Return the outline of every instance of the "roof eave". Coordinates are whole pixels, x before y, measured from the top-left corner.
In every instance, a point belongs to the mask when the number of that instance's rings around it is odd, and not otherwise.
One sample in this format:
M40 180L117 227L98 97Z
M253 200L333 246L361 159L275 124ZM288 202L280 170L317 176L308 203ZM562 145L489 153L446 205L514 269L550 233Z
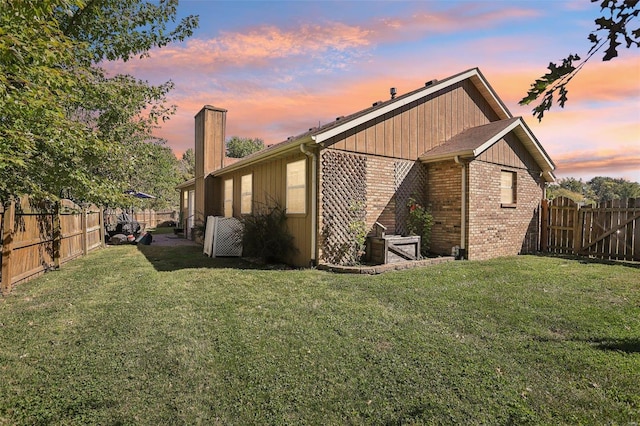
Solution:
M175 186L176 191L177 190L185 188L190 186L195 185L195 178L193 178Z
M464 158L476 158L509 133L513 131L521 131L522 135L515 134L518 137L537 163L541 170L542 176L547 182L551 182L555 181L555 177L552 172L555 168L555 165L544 150L538 140L537 140L520 116L514 122L500 131L476 148L445 153L433 156L426 155L420 157L420 161L424 163L428 163L454 159L457 156Z
M443 161L452 160L456 157L469 159L475 157L473 150L462 150L454 152L448 153L432 156L428 156L420 157L419 160L423 163L431 163Z
M214 177L235 171L272 157L277 157L289 151L293 151L298 149L299 145L313 143L312 137L308 135L303 136L303 137L286 142L273 149L267 149L250 157L242 159L230 165L214 171L209 174L209 175Z

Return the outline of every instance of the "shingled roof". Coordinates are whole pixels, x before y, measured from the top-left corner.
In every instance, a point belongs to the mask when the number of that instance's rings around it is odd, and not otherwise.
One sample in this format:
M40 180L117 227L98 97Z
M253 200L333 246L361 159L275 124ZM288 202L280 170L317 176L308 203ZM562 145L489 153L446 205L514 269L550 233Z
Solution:
M433 162L456 158L475 158L484 152L510 132L514 133L532 156L545 174L545 179L549 181L556 180L551 173L556 167L542 146L532 133L520 116L508 119L501 120L468 129L454 136L443 144L433 148L419 156L419 160L423 162Z
M211 175L220 175L266 158L274 157L297 148L300 144L319 144L337 135L401 107L466 79L470 79L501 119L511 119L512 115L487 81L478 68L472 68L444 79L426 81L425 86L385 101L375 102L372 106L318 127L312 128L298 135L290 137L286 140L244 157L235 163L214 171Z

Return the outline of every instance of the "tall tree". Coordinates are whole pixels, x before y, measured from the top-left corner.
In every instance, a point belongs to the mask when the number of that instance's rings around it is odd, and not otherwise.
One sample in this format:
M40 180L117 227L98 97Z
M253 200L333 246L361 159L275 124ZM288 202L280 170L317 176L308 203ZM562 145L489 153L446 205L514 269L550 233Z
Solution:
M520 105L528 105L542 96L542 101L533 108L533 115L541 121L545 112L550 110L555 101L562 109L567 101L567 85L577 75L587 62L603 48L606 47L602 57L602 61L609 61L617 57L619 46L624 42L626 48L640 47L640 26L637 18L640 13L639 0L591 0L592 3L599 2L603 15L595 20L596 28L587 36L592 46L584 60L577 54L570 54L560 63L549 63L548 68L549 72L538 78L531 86L526 96L520 101ZM557 93L557 99L553 98Z
M130 189L149 194L156 198L146 200L144 199L136 200L139 206L157 209L176 208L179 204L179 194L175 187L183 181L179 162L170 148L166 146L164 140L159 140L152 143L138 144L130 154L131 161L135 166L128 179Z
M188 148L183 154L180 161L180 165L179 165L183 180L189 180L195 176L195 154L193 148Z
M600 202L616 199L633 198L640 198L640 184L636 182L631 182L625 179L619 178L604 177L598 176L591 179L588 183L595 194L596 200Z
M227 157L236 158L241 158L258 151L264 148L264 140L257 138L252 139L250 138L244 138L236 136L233 136L226 141L226 153Z
M152 48L189 37L197 23L197 17L187 17L169 29L169 24L175 20L177 0L163 0L156 2L136 0L0 0L0 139L0 202L24 193L53 199L62 191L73 194L74 198L113 205L126 202L121 193L130 185L127 179L135 165L130 154L151 141L153 128L170 117L175 108L166 104L166 95L173 85L169 82L156 87L127 75L109 76L98 64L106 60L121 59L125 61L137 55L143 56Z

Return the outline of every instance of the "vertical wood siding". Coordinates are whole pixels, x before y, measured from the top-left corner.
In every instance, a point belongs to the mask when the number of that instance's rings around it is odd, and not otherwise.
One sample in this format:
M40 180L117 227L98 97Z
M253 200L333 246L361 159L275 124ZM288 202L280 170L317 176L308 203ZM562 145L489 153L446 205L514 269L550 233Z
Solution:
M253 174L253 211L279 203L284 209L286 200L286 167L287 163L307 158L307 175L306 214L296 214L288 215L287 224L289 231L294 237L294 243L300 252L290 261L295 266L308 266L311 258L311 204L311 161L302 152L291 155L247 166L235 171L216 177L216 181L222 182L227 179L232 178L234 182L233 189L233 213L235 217L240 217L241 189L240 181L242 176L250 173ZM222 196L222 185L213 183L208 196L214 198L214 204L219 207ZM214 210L214 214L220 214L219 210Z
M540 171L540 168L529 152L513 133L509 133L501 140L497 142L491 147L476 158L486 162L535 171Z
M326 146L340 150L414 160L421 154L444 143L453 136L468 128L485 124L499 119L495 113L470 80L465 80L407 105L397 110L358 126L355 130L345 132L330 139Z

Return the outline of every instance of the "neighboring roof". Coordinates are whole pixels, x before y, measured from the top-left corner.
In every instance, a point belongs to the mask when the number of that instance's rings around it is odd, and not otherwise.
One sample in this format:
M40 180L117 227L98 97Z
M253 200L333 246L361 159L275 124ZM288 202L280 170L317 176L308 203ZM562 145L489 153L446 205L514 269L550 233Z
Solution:
M318 127L312 128L305 132L296 136L289 137L287 140L271 146L243 158L233 164L210 173L215 176L235 170L257 161L297 149L300 144L318 144L362 124L424 97L467 79L473 83L501 120L512 118L511 113L497 95L478 68L473 68L441 80L433 80L426 82L425 86L387 101L374 103L371 107L344 117L340 117L334 121Z
M551 172L555 169L555 165L539 142L532 133L520 116L508 119L501 120L468 129L458 134L443 144L433 148L419 156L419 160L426 162L432 162L452 159L456 157L471 158L477 157L512 131L529 152L545 174L545 179L554 182L555 178Z
M156 197L152 195L145 193L133 190L126 190L125 193L132 196L137 198L148 199L155 199Z
M195 178L192 178L180 184L175 187L177 189L182 189L186 188L190 186L194 186L195 184Z

